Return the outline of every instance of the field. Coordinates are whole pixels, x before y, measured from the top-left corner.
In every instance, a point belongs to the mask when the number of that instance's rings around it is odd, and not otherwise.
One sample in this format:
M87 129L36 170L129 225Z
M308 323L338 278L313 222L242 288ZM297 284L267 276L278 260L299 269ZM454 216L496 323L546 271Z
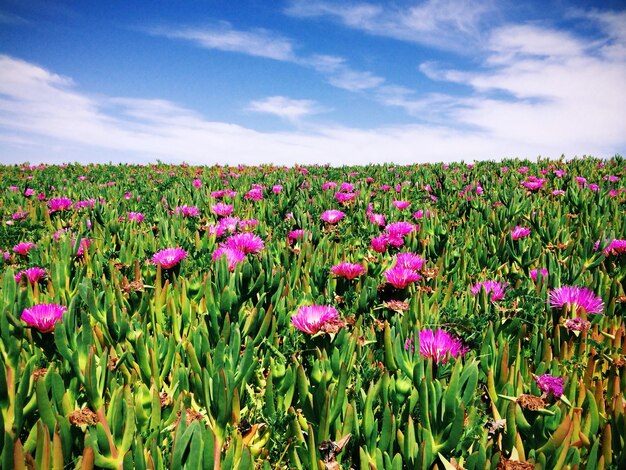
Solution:
M395 166L330 167L135 165L0 166L0 261L3 265L0 281L0 468L10 468L405 469L626 469L626 345L624 325L626 306L626 162L618 155L611 159L539 160Z

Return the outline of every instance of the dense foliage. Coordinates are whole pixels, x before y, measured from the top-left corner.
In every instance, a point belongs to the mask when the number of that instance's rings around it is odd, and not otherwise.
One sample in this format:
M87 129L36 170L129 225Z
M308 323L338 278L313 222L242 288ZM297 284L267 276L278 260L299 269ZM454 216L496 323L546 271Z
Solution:
M0 282L0 467L5 468L299 468L303 469L500 468L626 468L626 344L624 331L626 255L626 163L618 156L609 160L514 161L401 166L325 167L199 167L164 165L0 166L0 250L4 257Z

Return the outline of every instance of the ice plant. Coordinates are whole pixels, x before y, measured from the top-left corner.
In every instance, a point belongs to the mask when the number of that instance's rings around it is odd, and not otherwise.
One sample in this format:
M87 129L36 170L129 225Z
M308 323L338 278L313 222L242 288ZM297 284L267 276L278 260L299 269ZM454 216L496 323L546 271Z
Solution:
M47 275L47 271L43 268L39 267L32 267L20 271L15 274L15 280L18 284L22 278L26 278L30 284L34 284L36 283Z
M245 253L258 253L265 248L263 239L260 237L252 233L246 232L232 235L226 239L224 246L241 251Z
M506 283L501 281L487 280L488 281L479 282L470 288L471 292L475 295L478 295L483 288L487 294L491 294L490 298L493 301L498 301L503 299L505 294L505 288L507 285Z
M182 205L184 206L179 206L175 208L176 215L183 215L181 216L185 218L194 217L200 217L200 212L197 206L192 206Z
M530 276L535 282L537 279L539 274L541 274L544 279L548 277L548 271L549 270L541 268L543 269L535 269L530 271Z
M576 317L565 320L564 325L567 330L572 331L578 332L583 331L587 331L591 326L590 322L579 317Z
M417 281L421 278L420 274L411 269L406 268L399 266L395 266L384 272L385 277L388 283L399 289L404 289L409 285Z
M27 255L31 249L35 248L37 246L32 242L23 242L19 243L13 247L13 251L21 255Z
M513 240L517 240L521 238L527 237L531 232L531 230L527 228L519 226L516 226L511 232L511 239Z
M563 378L553 376L549 374L544 374L540 376L535 376L535 380L539 388L547 395L551 394L558 399L563 393L563 388L564 384Z
M589 314L602 314L604 307L603 301L600 297L596 296L594 292L586 288L578 286L562 286L551 291L549 295L549 302L551 307L556 308L561 308L565 306L570 306L576 315L583 311Z
M401 210L405 209L409 207L411 203L407 201L401 200L394 200L392 204L393 204L394 207Z
M51 213L58 211L64 211L70 209L72 206L72 200L66 197L62 197L60 198L53 198L48 201L49 211Z
M315 334L322 328L324 324L334 322L339 316L338 312L333 306L315 305L310 306L301 306L295 314L291 318L292 324L298 329L309 334Z
M225 256L227 261L229 271L234 271L237 264L245 260L247 254L238 249L225 246L220 246L214 251L212 259L215 261Z
M396 266L398 266L414 270L420 270L423 266L425 264L426 260L419 255L415 253L409 252L399 253L396 256Z
M230 204L220 203L216 203L216 204L210 207L213 213L221 217L224 217L230 215L233 211L234 207Z
M52 304L37 304L30 308L25 308L22 313L21 318L24 321L31 327L33 327L43 333L47 333L53 331L56 323L61 320L64 313L67 309L66 307L56 304L50 303Z
M142 222L145 218L145 215L141 213L137 212L127 212L127 217L128 221Z
M366 269L362 265L358 264L343 262L336 265L332 266L331 271L334 274L339 277L343 277L349 280L354 279L366 273Z
M311 232L303 229L297 229L290 232L289 233L287 238L290 245L293 241L298 240L303 240L310 239L311 235Z
M460 340L452 336L444 330L440 329L435 330L425 329L419 332L420 354L425 358L432 358L438 364L447 362L448 356L456 357L461 356L467 351Z
M338 210L332 209L333 210L328 210L323 212L320 217L322 220L330 224L334 224L338 222L345 217L346 214L343 212Z
M382 253L386 251L388 246L387 236L385 235L379 235L381 236L374 237L371 241L371 246L373 250L379 253Z
M177 265L179 262L187 257L187 252L181 248L178 247L174 248L167 248L160 251L154 254L152 258L153 263L159 265L164 269L169 269Z

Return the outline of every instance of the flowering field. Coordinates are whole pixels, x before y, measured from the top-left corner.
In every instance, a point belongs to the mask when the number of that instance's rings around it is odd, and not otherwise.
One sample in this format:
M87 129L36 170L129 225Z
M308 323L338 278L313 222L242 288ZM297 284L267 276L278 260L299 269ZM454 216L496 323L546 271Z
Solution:
M613 159L402 166L300 167L80 166L0 166L0 254L4 256L0 284L0 468L12 468L403 469L495 469L626 468L626 345L624 328L626 261L626 163L619 155Z

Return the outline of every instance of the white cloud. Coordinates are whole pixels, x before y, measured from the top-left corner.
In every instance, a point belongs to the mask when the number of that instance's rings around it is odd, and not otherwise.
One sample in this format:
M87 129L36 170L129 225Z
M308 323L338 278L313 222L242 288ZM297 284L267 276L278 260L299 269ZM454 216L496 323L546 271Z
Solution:
M220 22L219 24L200 28L189 27L168 29L157 28L150 30L152 34L191 41L204 48L240 53L283 61L294 61L295 57L293 43L288 39L264 29L256 29L248 31L237 30L233 28L231 24L226 22Z
M292 122L299 122L303 117L328 111L330 111L318 105L315 101L309 100L299 100L293 99L283 96L272 96L260 100L256 100L251 102L246 109L250 111L274 115Z
M396 126L362 129L328 126L285 132L260 132L238 125L208 121L199 114L167 101L127 98L93 97L80 92L70 79L61 77L39 66L7 56L0 56L0 124L4 136L14 135L18 141L12 142L0 137L0 161L13 164L28 159L35 164L42 155L45 162L56 163L70 161L93 162L140 162L160 160L198 164L231 163L253 164L270 163L284 164L307 163L362 164L390 161L401 163L486 159L495 159L511 156L525 157L593 154L597 156L607 156L624 149L624 131L619 136L609 122L617 117L612 107L604 116L598 107L584 107L572 118L572 107L541 108L537 110L530 105L509 108L506 102L478 100L469 108L452 110L458 121L439 125ZM23 143L30 141L42 151L23 150ZM482 129L454 128L460 123L473 123Z
M491 0L428 0L415 5L402 7L394 6L383 7L369 3L348 4L343 2L336 2L313 0L293 0L285 12L289 15L297 17L328 17L336 19L348 27L366 32L370 34L457 51L470 49L476 45L482 36L482 27L486 14L492 12L494 8Z

